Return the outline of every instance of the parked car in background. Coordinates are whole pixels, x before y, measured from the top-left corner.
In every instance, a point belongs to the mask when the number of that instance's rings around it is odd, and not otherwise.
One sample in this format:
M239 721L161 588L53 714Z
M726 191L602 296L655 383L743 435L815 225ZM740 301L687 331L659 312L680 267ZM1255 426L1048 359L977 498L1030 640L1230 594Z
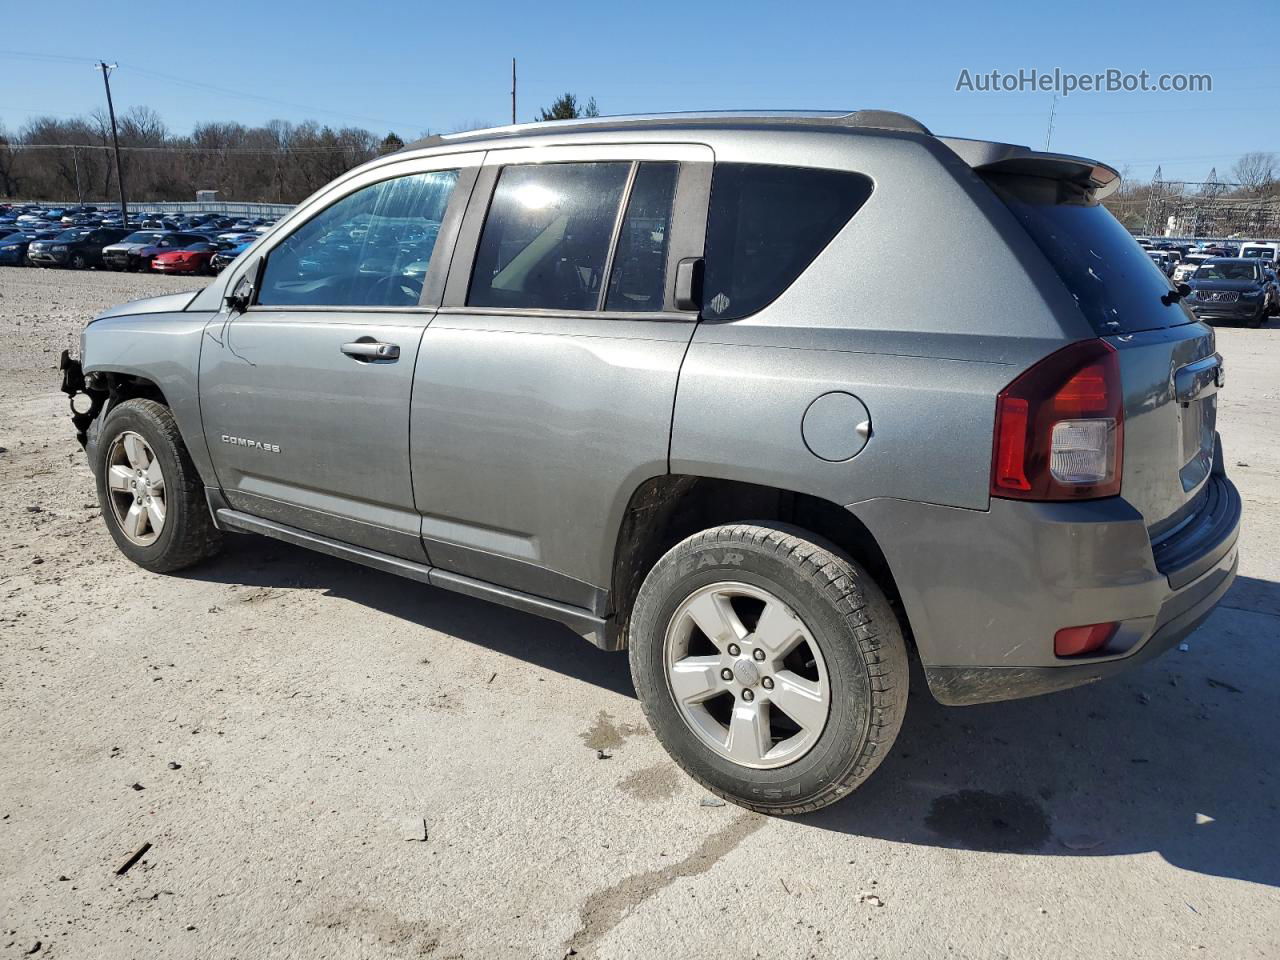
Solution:
M104 265L110 269L119 270L137 270L139 266L139 253L156 242L165 235L165 231L147 230L139 230L129 234L116 243L106 246L103 250Z
M1215 258L1202 263L1187 282L1193 291L1186 301L1196 317L1203 320L1221 319L1242 320L1252 327L1260 327L1275 308L1275 295L1271 281L1258 259L1230 258Z
M103 266L102 250L105 246L120 241L128 232L121 228L95 227L74 227L64 231L51 240L43 240L32 244L28 252L29 262L41 266L59 266L81 269Z
M1176 282L1182 282L1192 275L1199 265L1210 259L1209 255L1201 253L1189 253L1184 260L1175 267L1171 278Z
M141 230L130 234L117 243L110 245L103 250L104 265L117 270L147 270L156 253L209 240L205 235L189 232L176 232L153 230Z
M1241 506L1215 426L1223 363L1213 340L1101 201L1120 185L1117 171L1096 161L985 141L936 137L910 117L872 110L850 114L616 117L432 138L343 174L204 289L119 305L86 324L79 361L64 352L60 366L109 534L125 557L151 572L172 572L212 557L229 531L264 534L426 583L560 619L603 648L628 652L634 688L659 743L706 789L762 813L804 815L850 794L890 755L908 705L912 659L936 700L956 706L1046 693L1102 679L1168 651L1207 618L1237 576ZM868 257L868 251L907 248L910 257Z
M1239 257L1249 259L1260 259L1268 261L1274 264L1280 264L1280 243L1268 242L1250 242L1241 245Z
M145 271L149 270L154 257L168 251L185 248L197 243L209 243L209 238L200 234L189 232L164 233L152 243L139 249L133 254L136 264L136 269Z
M211 259L211 268L215 273L219 273L233 262L238 257L253 245L257 238L252 239L233 242L225 241L220 243L220 248Z
M29 245L37 235L31 231L18 231L9 233L0 241L0 265L9 266L28 266L27 255Z
M211 266L211 260L220 247L215 243L206 240L192 243L184 247L162 250L151 259L151 270L164 273L211 274L215 272Z
M1171 275L1173 268L1173 262L1167 251L1161 249L1147 251L1147 255L1157 267L1166 277Z

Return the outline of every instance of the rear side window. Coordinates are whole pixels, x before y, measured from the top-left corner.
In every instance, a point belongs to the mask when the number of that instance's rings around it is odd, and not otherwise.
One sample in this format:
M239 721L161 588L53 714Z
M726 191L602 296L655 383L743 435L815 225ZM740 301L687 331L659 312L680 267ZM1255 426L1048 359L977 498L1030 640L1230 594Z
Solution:
M631 168L630 162L588 162L507 166L500 174L478 246L467 304L480 307L579 310L597 310L619 205Z
M1068 185L1046 178L992 176L990 182L1058 274L1097 334L1116 335L1192 322L1187 310L1176 304L1166 305L1159 299L1170 291L1171 283L1145 250L1103 205L1087 201Z
M703 308L706 315L718 319L736 319L758 311L774 300L803 272L872 193L872 181L863 175L842 171L736 163L716 163L713 176L706 242Z

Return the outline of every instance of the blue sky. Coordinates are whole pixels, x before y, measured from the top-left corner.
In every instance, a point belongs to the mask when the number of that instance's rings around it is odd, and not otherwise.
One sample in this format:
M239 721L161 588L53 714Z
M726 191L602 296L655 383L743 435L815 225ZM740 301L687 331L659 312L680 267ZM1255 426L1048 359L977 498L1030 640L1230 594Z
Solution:
M407 139L426 130L447 131L480 121L509 122L509 58L519 58L521 121L565 90L596 98L603 113L742 108L885 108L911 113L936 132L1044 146L1052 94L955 92L959 72L1050 70L1211 74L1212 93L1077 93L1057 100L1052 149L1094 156L1147 180L1159 162L1165 177L1199 180L1215 165L1223 176L1246 150L1280 151L1280 4L1131 3L1052 5L1033 3L597 3L587 4L356 2L274 0L147 4L64 1L51 8L38 3L5 4L6 28L0 36L0 124L14 130L38 114L84 114L103 103L101 77L88 66L96 57L121 63L112 80L118 109L148 104L178 133L203 120L234 120L253 125L274 118L393 129Z

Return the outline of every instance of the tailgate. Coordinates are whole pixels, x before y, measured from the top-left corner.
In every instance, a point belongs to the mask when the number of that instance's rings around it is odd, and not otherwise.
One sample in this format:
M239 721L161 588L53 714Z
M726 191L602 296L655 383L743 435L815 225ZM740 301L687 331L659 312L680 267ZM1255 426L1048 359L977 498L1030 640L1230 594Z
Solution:
M1035 157L1020 159L1021 169L1015 175L992 168L982 173L1050 262L1097 335L1115 347L1120 358L1125 411L1121 496L1141 512L1155 541L1184 524L1204 504L1214 460L1217 388L1222 384L1221 358L1215 352L1214 334L1179 301L1171 283L1129 233L1101 204L1087 181L1054 179L1061 164L1045 163L1034 176Z
M1195 514L1206 498L1206 483L1214 465L1217 391L1223 380L1222 360L1215 350L1213 331L1203 324L1194 323L1163 330L1107 338L1120 356L1125 408L1122 496L1143 514L1154 541L1170 533Z

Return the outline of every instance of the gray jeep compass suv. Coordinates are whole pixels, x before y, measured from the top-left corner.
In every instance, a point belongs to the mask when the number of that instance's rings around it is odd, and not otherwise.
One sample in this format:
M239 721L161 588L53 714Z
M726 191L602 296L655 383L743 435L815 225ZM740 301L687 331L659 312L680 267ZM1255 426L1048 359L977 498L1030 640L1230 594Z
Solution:
M63 375L111 535L125 555L151 571L176 571L213 554L226 531L264 535L562 621L602 648L628 651L636 689L656 734L687 773L721 796L771 814L811 811L855 789L884 758L904 719L910 658L918 658L933 697L953 705L1034 695L1096 680L1162 652L1199 625L1236 573L1241 500L1225 473L1214 417L1224 372L1212 335L1099 200L1119 184L1115 170L1094 161L998 143L939 137L898 113L720 114L598 119L430 138L345 174L296 208L203 291L128 303L92 320Z

